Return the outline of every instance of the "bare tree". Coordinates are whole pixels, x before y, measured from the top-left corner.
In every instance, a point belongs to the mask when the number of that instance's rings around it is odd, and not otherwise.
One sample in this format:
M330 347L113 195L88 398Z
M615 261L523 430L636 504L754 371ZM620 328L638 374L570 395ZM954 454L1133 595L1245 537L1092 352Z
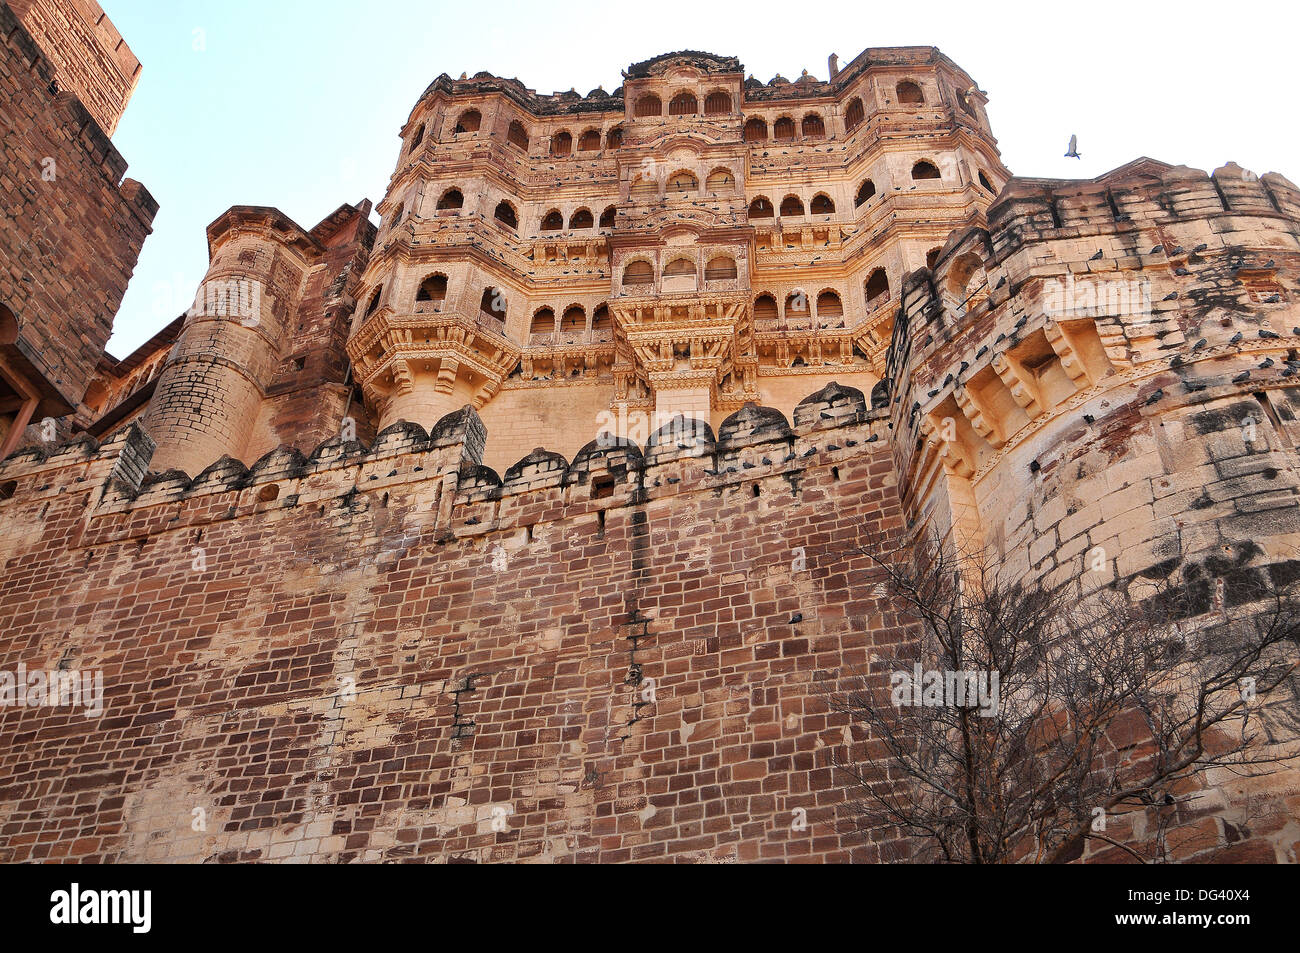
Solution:
M884 550L871 545L862 550L879 566L880 586L915 633L893 654L875 654L867 667L826 683L830 709L847 715L865 745L833 757L834 765L852 779L849 823L879 836L904 835L911 859L958 863L1061 862L1080 857L1088 843L1110 845L1143 862L1169 859L1175 832L1211 767L1266 773L1297 757L1260 735L1261 707L1269 694L1295 671L1300 634L1300 602L1292 588L1259 584L1255 591L1235 594L1233 611L1225 608L1221 590L1205 612L1204 587L1155 586L1139 600L1111 586L1083 594L1079 587L1005 583L991 560L935 544Z

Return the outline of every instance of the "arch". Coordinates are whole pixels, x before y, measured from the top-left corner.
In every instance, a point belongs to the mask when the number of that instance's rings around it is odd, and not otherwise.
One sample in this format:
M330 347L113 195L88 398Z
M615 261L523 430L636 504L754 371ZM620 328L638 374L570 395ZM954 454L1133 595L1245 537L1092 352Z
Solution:
M620 148L623 140L623 131L621 127L614 127L606 135L606 148L612 150Z
M729 256L720 255L712 258L707 262L704 275L705 281L735 280L738 275L736 261Z
M946 282L949 292L956 297L958 302L973 307L987 294L987 280L983 260L973 252L967 252L959 257L949 268Z
M810 204L810 213L816 215L829 214L833 214L835 210L835 206L833 201L829 196L824 193L818 193L813 198Z
M779 317L779 313L776 300L771 294L763 293L754 300L753 313L755 320L769 320L774 321Z
M872 307L889 299L890 292L888 277L884 268L876 268L870 274L864 283L864 293L867 304Z
M592 328L593 334L603 334L612 335L613 326L612 317L610 312L608 306L602 303L594 310L592 318Z
M570 219L569 226L570 230L589 229L594 226L594 220L592 212L586 208L581 208L574 212Z
M463 207L464 201L462 192L456 188L452 188L444 192L437 202L436 209L440 211L451 210L458 210Z
M417 312L421 310L420 305L424 303L428 303L435 306L433 310L439 310L436 306L442 304L447 296L448 284L448 279L446 275L441 273L434 273L427 276L421 283L417 291L416 298Z
M872 179L866 179L861 184L855 198L855 207L860 207L870 199L876 195L876 188Z
M694 277L696 274L696 263L690 258L680 257L672 260L664 270L664 278Z
M494 211L494 219L504 224L513 229L517 229L518 225L516 209L507 201L503 200L496 207Z
M599 151L601 144L601 135L599 130L595 129L590 129L583 132L579 139L578 146L578 151L582 152Z
M836 323L842 323L844 314L841 298L837 292L828 289L823 291L818 295L816 303L816 311L819 322L824 326L832 326Z
M572 150L572 137L570 133L566 131L562 131L553 136L551 142L551 154L555 156L565 156L571 154Z
M539 309L533 314L530 324L530 334L552 334L556 329L555 312L547 306Z
M847 131L852 132L856 127L862 123L865 113L861 98L855 97L850 102L845 113L845 123Z
M654 94L645 94L636 101L634 115L639 118L643 117L658 116L662 115L662 102L658 96Z
M926 257L926 265L932 272L936 266L941 251L941 247L934 247L927 252Z
M454 130L456 134L476 132L479 130L481 123L481 115L477 109L470 109L461 113L458 119Z
M914 165L912 169L911 176L913 180L923 180L940 179L941 177L939 170L935 164L927 160L919 160Z
M768 138L768 127L766 121L760 117L755 117L750 119L745 123L743 137L745 142L766 142Z
M736 184L734 175L730 169L725 167L716 169L710 172L706 180L706 191L715 194L734 190Z
M804 207L801 199L797 195L791 194L785 197L782 202L780 208L780 215L784 217L796 217L804 215Z
M422 122L417 128L410 143L409 150L413 151L422 143L425 132L425 126Z
M631 184L630 189L630 196L644 200L658 195L658 185L654 179L643 173L638 173Z
M526 152L529 148L530 138L527 130L522 123L516 120L511 122L508 129L507 140L510 144Z
M388 226L390 229L396 227L402 220L405 212L404 203L398 203L389 221Z
M718 115L729 114L732 110L732 101L731 96L726 90L716 90L706 95L704 106L704 115Z
M654 274L653 267L649 261L637 260L628 264L624 270L622 284L627 285L641 285L652 284L654 280Z
M693 115L698 113L698 101L695 95L688 91L682 91L673 96L669 104L669 115Z
M800 316L806 316L809 312L808 299L806 293L801 290L797 289L787 295L784 308L785 316L790 317L791 315Z
M996 191L990 182L983 170L978 170L978 180L981 186L987 191L992 194L996 194Z
M384 285L380 284L375 290L370 298L364 316L369 317L377 310L383 290Z
M925 101L921 87L915 82L909 80L905 80L898 83L896 87L897 102L900 104L923 104Z
M544 232L553 231L561 231L564 226L563 218L559 210L551 209L543 218L540 225L540 230Z
M489 286L484 289L480 304L480 312L498 321L504 322L507 312L507 302L501 289Z
M612 205L603 210L599 220L599 226L602 228L613 228L615 224L616 214L616 207Z
M670 175L667 181L667 191L684 192L693 192L698 190L699 186L698 178L688 170L678 170Z
M794 120L788 116L781 116L773 125L773 137L775 141L794 141L796 134L796 129Z
M801 130L802 135L806 138L824 138L825 134L825 127L824 122L821 116L814 113L806 114L802 121Z
M750 204L748 214L749 218L771 218L774 214L773 206L770 200L763 196L758 196Z
M573 332L578 331L585 332L587 321L585 309L581 305L573 304L565 309L561 318L560 331L565 332Z

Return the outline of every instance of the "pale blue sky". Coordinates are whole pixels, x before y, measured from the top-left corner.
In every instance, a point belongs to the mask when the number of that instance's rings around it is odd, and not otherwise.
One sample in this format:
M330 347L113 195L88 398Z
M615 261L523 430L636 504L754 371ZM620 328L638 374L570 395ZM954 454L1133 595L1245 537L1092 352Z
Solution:
M122 357L187 307L207 264L204 227L232 204L272 205L309 228L344 201L381 200L399 148L397 134L419 94L437 74L485 71L516 77L537 91L615 89L627 64L684 47L739 57L748 72L765 82L778 72L793 79L804 69L824 79L830 52L844 63L871 46L934 45L963 67L990 97L989 112L1007 167L1020 176L1092 177L1141 155L1210 170L1232 159L1259 174L1274 170L1300 180L1295 111L1297 7L1292 3L996 2L682 3L644 0L558 3L281 0L100 0L144 67L140 83L114 138L131 169L162 204L115 325L109 351ZM1062 158L1070 133L1078 133L1081 161Z

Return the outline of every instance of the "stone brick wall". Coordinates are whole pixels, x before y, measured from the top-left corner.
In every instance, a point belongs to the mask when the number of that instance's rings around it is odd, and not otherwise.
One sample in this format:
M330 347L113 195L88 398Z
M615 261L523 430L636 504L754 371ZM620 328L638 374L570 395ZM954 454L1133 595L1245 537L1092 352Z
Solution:
M105 134L112 136L139 78L141 65L96 0L9 0L9 6L49 59L58 85L77 96Z
M0 562L9 595L0 611L0 668L103 670L106 708L98 720L55 709L0 708L0 859L231 860L877 860L882 846L849 838L837 823L842 781L828 766L831 750L847 741L845 725L828 720L815 686L820 672L866 662L872 647L902 639L900 623L873 591L859 547L873 533L891 538L902 526L881 415L870 416L860 393L828 388L801 405L794 430L772 411L744 410L699 442L587 448L572 460L538 453L501 476L477 464L486 434L472 409L444 418L428 437L414 424L389 428L370 449L329 441L307 459L285 450L249 471L227 461L195 478L143 476L151 442L133 427L98 447L78 442L47 458L33 451L10 458L0 471L17 493L0 504ZM809 828L795 830L794 809L805 809Z
M0 160L0 206L4 211L4 226L0 231L0 301L15 314L20 329L14 359L29 364L46 394L37 415L63 416L78 405L102 355L114 317L158 205L140 183L123 177L127 164L73 93L57 91L56 70L8 6L0 3L0 107L6 128Z
M934 269L909 275L891 352L893 446L908 517L969 548L989 548L1007 581L1040 578L1083 594L1114 584L1139 600L1166 586L1184 594L1191 623L1249 602L1259 583L1288 584L1300 570L1300 471L1295 450L1300 434L1300 190L1276 173L1258 177L1230 163L1212 174L1141 160L1093 182L1013 180L989 212L990 227L952 236ZM1233 848L1232 857L1293 858L1300 828L1290 821L1300 800L1300 773L1292 769L1254 780L1214 770L1188 823L1209 825L1195 850ZM1300 687L1293 680L1265 701L1257 713L1276 754L1293 753L1300 744ZM1269 798L1282 815L1252 826L1260 843L1242 845L1247 796Z

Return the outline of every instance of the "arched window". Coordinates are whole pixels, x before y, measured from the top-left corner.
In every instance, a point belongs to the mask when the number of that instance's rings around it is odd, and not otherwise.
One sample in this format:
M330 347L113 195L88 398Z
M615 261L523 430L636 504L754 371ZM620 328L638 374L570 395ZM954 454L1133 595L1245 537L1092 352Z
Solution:
M561 332L586 332L586 312L580 305L571 305L563 313L561 324Z
M498 321L504 322L506 315L506 308L507 304L501 289L492 287L486 287L483 293L480 304L480 312Z
M623 131L621 127L616 127L608 131L606 138L606 148L612 150L620 148L623 140Z
M872 179L866 179L860 186L855 198L855 207L859 207L876 195L876 188Z
M898 83L896 87L897 98L898 104L924 104L924 97L922 91L919 85L911 81L903 81Z
M647 261L639 260L631 263L625 268L623 279L623 285L644 285L653 283L654 278L652 265Z
M370 299L365 312L367 318L377 310L383 290L383 285L381 284L376 289Z
M802 136L809 138L823 138L825 134L824 122L820 116L816 114L807 114L802 121Z
M754 318L757 320L768 320L775 321L778 317L778 310L775 298L769 294L762 294L754 301Z
M889 299L890 292L887 274L883 268L877 268L871 272L864 284L864 291L867 304L872 307Z
M754 199L750 204L748 214L749 218L768 218L773 217L774 211L772 203L765 197L760 196Z
M527 152L529 145L529 136L527 131L523 124L518 121L512 121L508 127L507 141L511 144L524 151Z
M983 170L979 170L978 175L978 180L981 186L988 192L993 193L996 191L990 182Z
M914 164L912 171L912 179L919 180L940 179L940 173L937 167L932 163L926 160L921 160Z
M735 260L726 256L717 256L707 262L704 276L706 281L733 280L737 278L737 268Z
M706 191L715 194L732 191L735 186L735 177L729 169L721 168L711 172L706 179Z
M768 138L768 129L766 121L760 117L755 117L748 120L745 125L743 139L747 142L766 142Z
M934 269L938 261L939 256L942 248L936 247L931 249L930 249L926 256L926 264L930 271Z
M517 215L514 209L509 202L502 200L496 207L494 213L494 219L504 224L513 229L517 229Z
M572 137L570 133L566 131L562 131L552 137L552 155L559 156L563 156L571 154L572 148Z
M836 292L828 290L820 293L817 299L817 315L820 325L827 327L832 327L843 320L843 309L841 299Z
M476 132L479 130L481 122L481 115L476 109L471 109L462 113L457 122L454 132L458 134L463 133Z
M421 144L425 133L425 128L424 124L420 124L417 128L412 138L410 145L410 150L413 151Z
M861 99L855 97L849 104L845 113L845 121L846 129L851 132L859 125L861 124L864 118L864 108Z
M664 278L678 278L688 276L693 277L696 273L696 265L692 260L684 258L679 258L672 261L667 267L664 272Z
M597 340L611 340L613 327L610 311L606 305L602 304L595 309L592 318L592 331Z
M570 230L587 229L593 228L594 220L592 212L585 207L576 211L571 217L569 225Z
M563 219L561 213L557 210L550 210L543 218L541 223L540 230L544 232L555 231L559 231L563 229Z
M956 260L949 268L947 283L949 291L957 299L960 308L966 312L971 311L987 297L987 277L982 260L975 253L967 253Z
M706 115L716 115L729 114L731 110L731 96L725 91L719 90L711 93L706 97L704 110Z
M458 189L452 188L445 192L439 199L436 207L438 211L455 210L462 209L464 200L463 195Z
M600 228L613 228L615 224L616 210L616 206L608 206L602 213L599 222Z
M426 310L439 310L447 295L448 281L446 275L434 273L425 278L417 290L416 301L416 313Z
M530 334L552 334L556 328L555 315L553 310L547 306L536 311L531 320L530 329Z
M835 210L834 202L825 193L818 193L812 200L810 207L810 212L815 215L828 214L832 214Z
M698 101L692 93L683 91L677 94L670 100L669 109L669 115L693 115L698 113Z
M686 170L679 170L671 175L667 183L667 191L686 193L698 191L698 180L694 174Z
M641 201L648 201L657 196L658 188L656 181L648 175L643 173L638 173L631 184L630 195L635 199Z
M397 226L402 221L404 214L404 203L399 203L390 217L389 226L390 229Z
M780 214L784 217L795 217L804 215L804 207L800 198L795 195L788 195L783 200L780 207Z
M635 105L635 117L643 117L658 116L662 115L662 103L659 97L653 94L647 94L638 99Z
M578 151L582 152L597 151L600 149L601 136L599 131L593 129L585 131L581 136L578 145Z
M806 293L801 290L796 290L788 295L786 299L784 311L787 318L794 318L807 316L809 312L809 305Z
M795 137L795 124L793 119L789 117L781 117L774 122L773 131L773 138L777 141L793 141Z

